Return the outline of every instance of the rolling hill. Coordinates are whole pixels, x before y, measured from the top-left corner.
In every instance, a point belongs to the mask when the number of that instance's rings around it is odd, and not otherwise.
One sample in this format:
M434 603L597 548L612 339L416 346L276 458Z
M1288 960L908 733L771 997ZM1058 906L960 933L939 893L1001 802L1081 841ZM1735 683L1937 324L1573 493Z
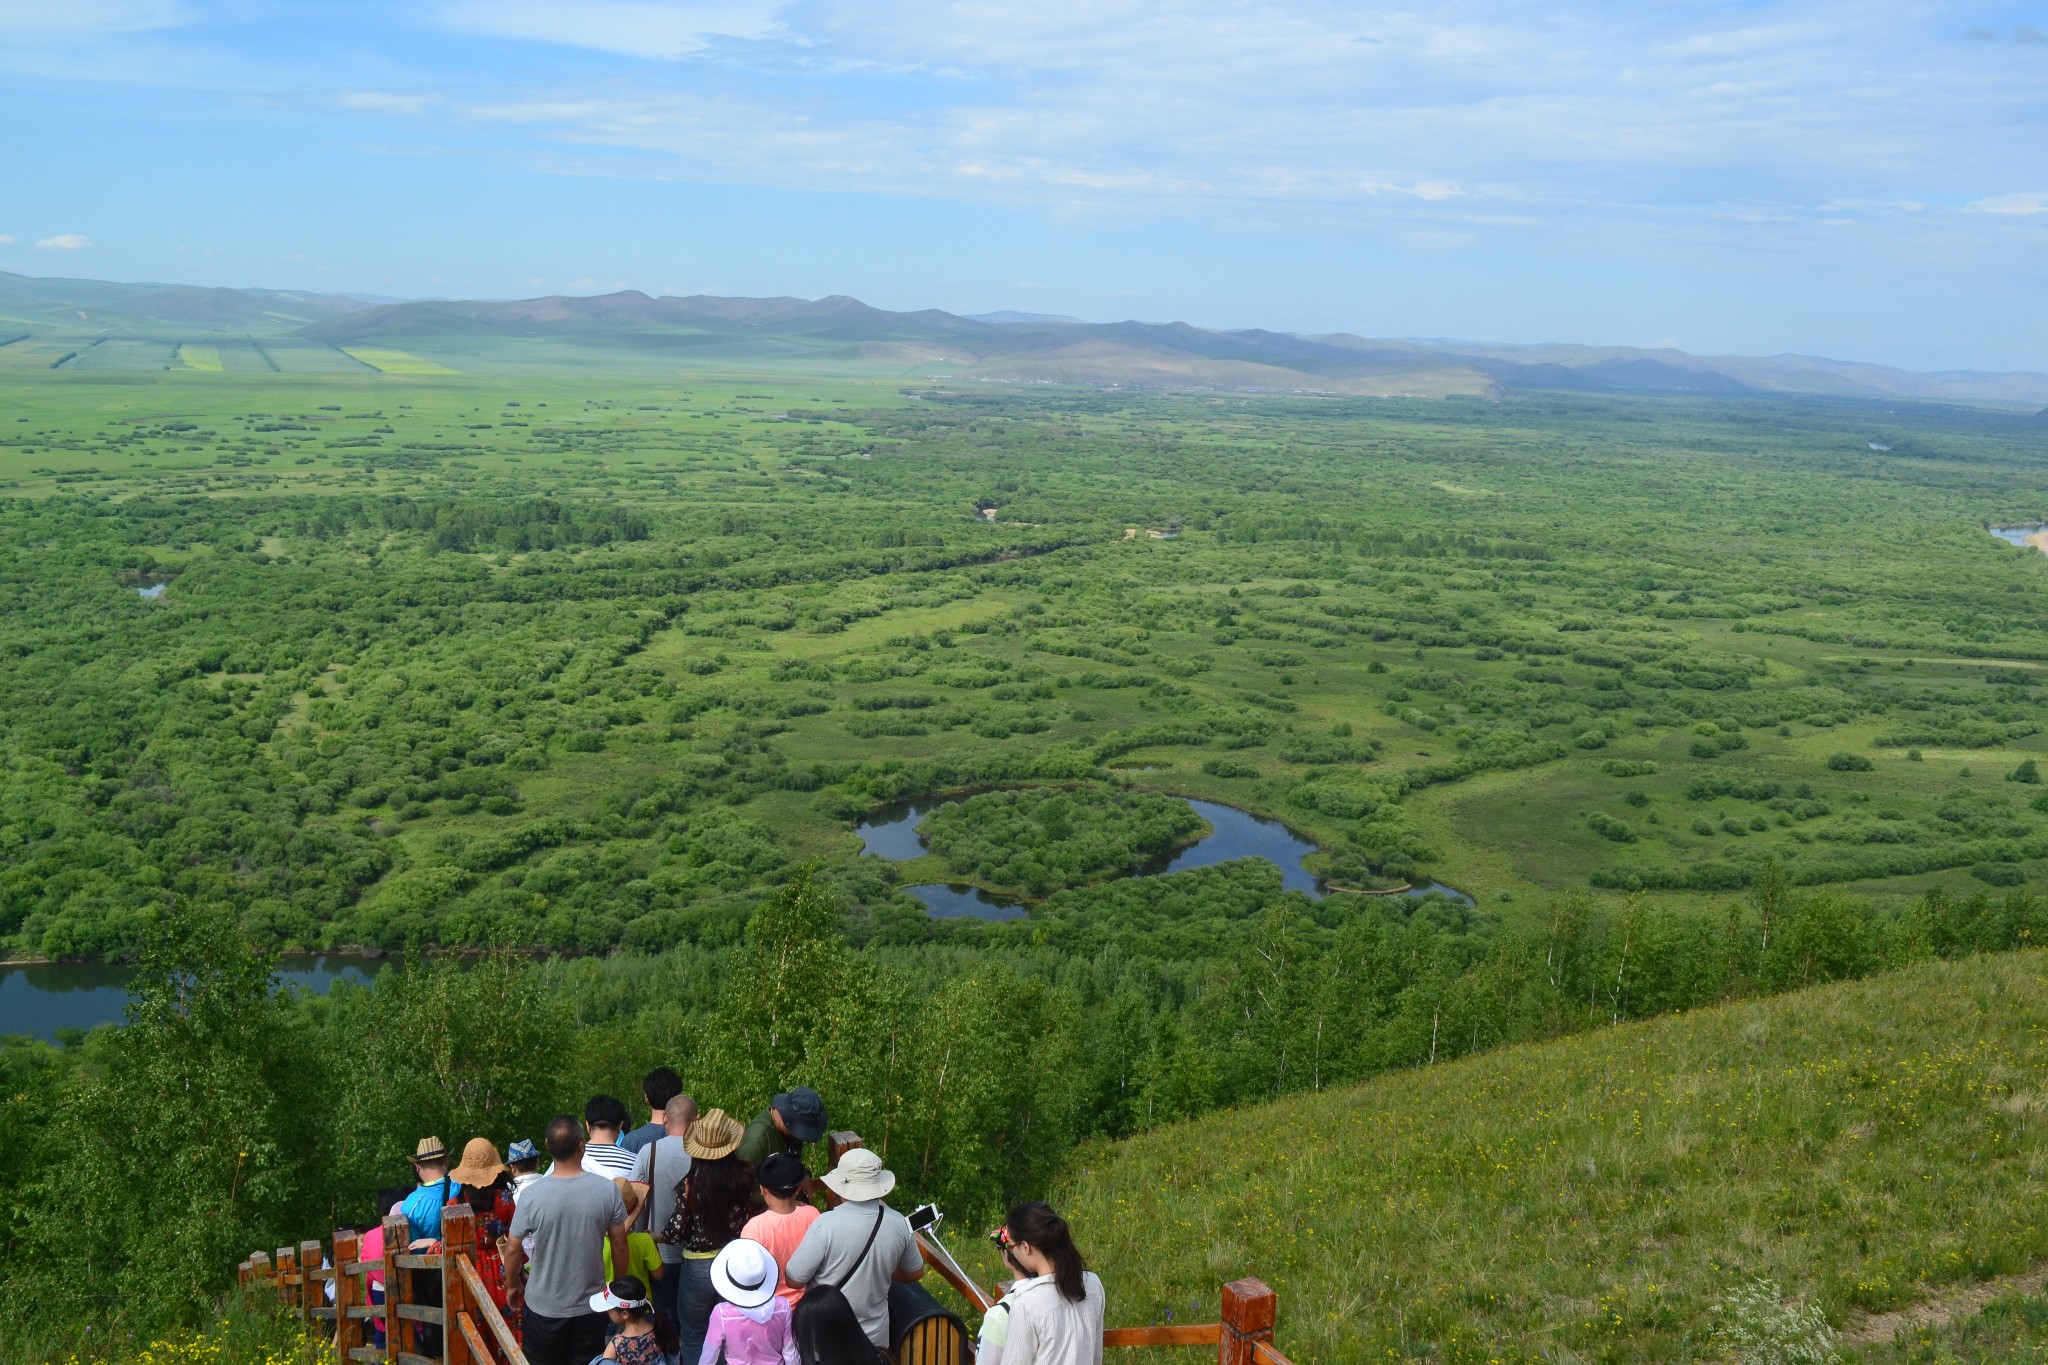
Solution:
M1088 323L1060 315L1008 312L961 316L934 309L892 313L840 294L823 298L653 297L638 291L511 300L424 300L380 303L342 295L39 278L0 273L0 329L12 323L48 347L100 339L142 342L134 363L156 367L159 348L214 336L261 337L329 353L355 348L394 348L462 367L563 362L643 369L677 364L820 366L918 380L1438 397L1540 390L1717 395L1794 394L2034 407L2048 402L2048 373L1926 372L1801 356L1696 356L1677 350L1565 345L1511 346L1373 339L1347 334L1305 336L1263 329L1218 330L1181 323Z
M1724 1358L1710 1343L1717 1301L1756 1275L1823 1307L1859 1359L1890 1359L1888 1310L1975 1297L1957 1291L2048 1263L2048 1225L2038 1215L2038 1172L2048 1159L2048 955L2030 952L1952 962L1495 1053L1157 1130L1086 1156L1060 1201L1109 1290L1113 1323L1213 1320L1218 1283L1251 1273L1279 1292L1279 1346L1302 1365L1385 1359L1662 1361Z
M1262 329L1216 330L1179 323L1088 323L1057 316L1009 312L963 317L936 310L890 313L841 295L810 301L792 298L661 297L627 291L596 297L557 296L508 302L415 302L354 311L305 327L305 336L339 345L466 339L497 336L543 337L623 350L771 359L828 354L947 377L1018 383L1265 389L1439 396L1535 389L1710 394L1781 393L2021 404L2048 402L2048 374L1921 373L1882 366L1802 357L1696 357L1680 351L1562 346L1496 347L1376 340L1345 334L1308 337Z
M156 283L117 283L77 279L28 277L0 271L0 316L34 325L86 332L114 329L125 334L164 330L177 335L216 331L281 333L369 305L366 301L344 296L261 289L210 288Z

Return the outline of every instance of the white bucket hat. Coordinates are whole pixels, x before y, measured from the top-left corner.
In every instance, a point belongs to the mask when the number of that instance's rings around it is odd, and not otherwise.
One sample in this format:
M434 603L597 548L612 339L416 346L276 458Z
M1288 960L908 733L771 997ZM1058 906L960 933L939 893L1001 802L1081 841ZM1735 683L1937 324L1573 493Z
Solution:
M767 1248L743 1237L728 1243L718 1254L712 1263L711 1276L714 1287L722 1299L743 1310L759 1309L773 1299L779 1284L779 1267Z
M896 1185L896 1177L884 1167L880 1157L868 1149L856 1148L844 1153L835 1168L823 1176L824 1183L845 1200L856 1202L879 1199L887 1196Z

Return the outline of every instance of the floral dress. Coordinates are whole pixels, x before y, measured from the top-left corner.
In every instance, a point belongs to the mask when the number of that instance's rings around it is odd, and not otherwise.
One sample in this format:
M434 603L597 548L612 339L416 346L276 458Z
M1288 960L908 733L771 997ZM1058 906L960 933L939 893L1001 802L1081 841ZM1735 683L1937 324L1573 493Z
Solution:
M654 1332L649 1332L632 1337L621 1332L612 1338L608 1354L619 1365L660 1365L664 1359Z

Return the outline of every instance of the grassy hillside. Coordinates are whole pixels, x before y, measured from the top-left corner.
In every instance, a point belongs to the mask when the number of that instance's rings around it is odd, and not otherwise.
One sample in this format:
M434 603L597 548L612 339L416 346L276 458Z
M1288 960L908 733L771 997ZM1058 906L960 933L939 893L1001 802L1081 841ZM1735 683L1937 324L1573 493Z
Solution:
M1062 1201L1109 1286L1114 1323L1213 1320L1219 1282L1256 1273L1280 1293L1280 1346L1301 1363L1391 1359L1667 1361L1711 1356L1712 1306L1747 1277L1765 1276L1823 1306L1837 1327L2048 1259L2038 1176L2048 1155L2048 956L2032 952L1944 964L1495 1054L1159 1130L1085 1158ZM1941 1359L1985 1341L2016 1351L2043 1341L2039 1303L2023 1296L2001 1303L1994 1320L1923 1333L1920 1348L1845 1346L1850 1359Z

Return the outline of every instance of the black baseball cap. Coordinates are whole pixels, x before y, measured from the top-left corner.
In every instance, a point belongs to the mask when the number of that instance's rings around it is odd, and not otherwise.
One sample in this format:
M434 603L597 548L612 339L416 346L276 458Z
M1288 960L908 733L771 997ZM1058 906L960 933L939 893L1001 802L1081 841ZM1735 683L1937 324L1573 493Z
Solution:
M827 1120L825 1106L818 1092L808 1087L796 1087L790 1091L773 1096L771 1107L782 1116L790 1136L803 1143L818 1141L824 1134Z
M809 1175L801 1161L786 1151L775 1151L763 1160L756 1173L756 1181L759 1186L781 1197L793 1197Z

